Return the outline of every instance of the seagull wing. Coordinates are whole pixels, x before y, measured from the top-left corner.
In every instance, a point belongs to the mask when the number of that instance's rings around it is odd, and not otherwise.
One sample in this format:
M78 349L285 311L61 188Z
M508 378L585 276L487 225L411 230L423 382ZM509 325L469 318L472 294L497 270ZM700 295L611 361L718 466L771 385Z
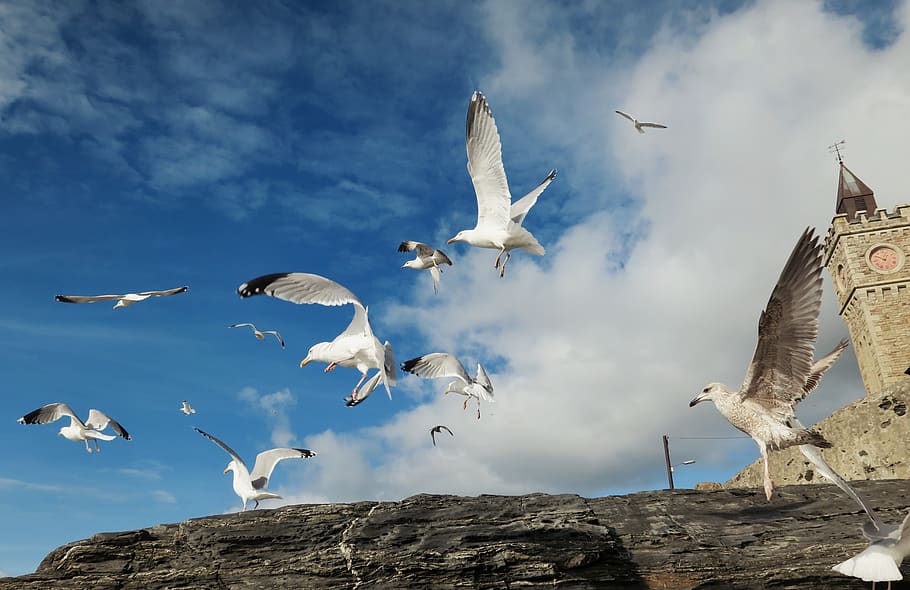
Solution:
M128 440L131 440L131 436L119 423L100 411L95 409L90 409L88 418L84 424L89 428L99 431L104 430L109 424L116 434Z
M99 301L104 301L121 299L125 295L108 295L86 296L74 296L56 295L55 300L59 302L74 303L91 303Z
M316 456L316 453L307 449L289 448L275 448L273 449L264 451L258 454L251 474L251 482L254 489L264 489L268 484L269 479L277 463L283 459L294 458L307 458Z
M65 416L70 417L74 423L78 424L84 428L86 426L67 404L63 403L51 403L33 411L17 419L17 422L24 424L45 424L53 422Z
M831 368L848 345L847 339L842 339L834 350L814 363L810 369L810 373L804 386L804 394L797 399L799 402L815 389L826 371Z
M455 377L470 385L473 381L467 373L462 364L455 356L447 353L430 353L404 362L401 367L403 371L409 372L418 376L426 378Z
M264 331L261 333L266 334L270 334L274 335L280 344L282 348L285 348L285 342L281 336L278 332L274 330L269 330L271 331Z
M399 245L398 252L408 252L417 250L417 255L421 258L427 258L432 257L435 251L433 248L423 243L412 241L404 241Z
M383 382L391 400L391 394L389 388L390 384L393 386L397 384L397 366L395 360L394 352L392 346L389 341L385 341L383 347L383 371L382 369Z
M382 382L383 374L382 372L377 371L372 377L363 384L358 393L357 400L353 399L353 396L346 396L344 399L347 407L354 407L365 401L378 386Z
M182 286L177 288L167 290L159 291L151 291L141 292L137 294L140 296L146 297L153 296L168 296L182 293L188 291L188 286Z
M800 238L785 265L766 307L760 317L756 350L741 389L742 396L762 406L773 413L780 421L792 416L792 407L804 394L804 388L809 378L813 364L814 346L818 331L818 318L821 302L822 286L821 248L813 228L807 228Z
M438 425L430 429L431 438L435 447L436 445L435 438L435 434L441 432L443 429L451 435L454 436L451 430L447 427L443 425Z
M668 127L667 126L662 124L651 122L639 122L639 127L643 127L658 128L664 129Z
M472 96L467 113L466 128L466 146L468 162L467 166L475 190L478 206L478 227L485 226L504 229L509 224L511 197L502 160L500 136L489 106L482 93L475 91Z
M493 397L493 387L488 375L482 365L478 362L477 369L477 375L474 381L481 386L481 395L485 401L495 401Z
M257 329L255 325L251 323L239 323L231 325L227 326L230 328L246 327L250 327L253 329L252 330L256 331Z
M614 112L629 120L630 121L635 122L635 118L632 116L622 111L617 110Z
M258 277L240 285L238 292L241 298L265 294L280 299L299 304L317 304L327 306L337 306L352 303L362 306L359 300L351 291L339 284L327 278L318 275L306 273L276 273Z
M438 264L446 264L452 266L453 264L451 260L444 251L436 249L433 256L435 262Z
M216 444L228 453L236 463L239 466L249 475L248 469L240 456L226 444L217 438L195 427L194 430Z
M511 205L510 212L511 220L516 224L521 225L528 212L536 203L539 196L549 185L556 176L557 172L555 168L548 173L546 178L533 190Z

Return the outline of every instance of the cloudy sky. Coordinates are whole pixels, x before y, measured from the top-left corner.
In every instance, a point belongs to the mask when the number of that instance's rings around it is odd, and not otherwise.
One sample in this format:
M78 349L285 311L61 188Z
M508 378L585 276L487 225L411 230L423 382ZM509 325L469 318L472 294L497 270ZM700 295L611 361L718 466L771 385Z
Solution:
M126 530L240 509L224 469L229 456L191 430L193 424L226 441L245 457L279 444L317 450L314 460L282 462L270 485L287 503L395 500L420 492L455 494L565 492L594 496L666 487L660 435L669 434L674 462L695 458L696 464L676 469L677 486L726 480L759 453L709 405L686 406L709 380L739 385L752 352L759 313L796 238L807 225L826 231L834 211L837 165L826 146L846 138L845 161L888 209L907 201L906 139L910 134L910 7L897 2L653 2L635 10L626 2L132 2L0 2L0 271L0 341L3 373L0 573L25 574L58 545L104 531ZM391 401L381 392L353 410L341 402L359 376L348 368L324 375L321 364L298 368L310 345L342 332L353 310L236 297L237 285L261 274L294 271L322 274L348 287L368 305L375 334L392 342L399 362L432 351L452 351L470 368L484 362L495 386L496 403L484 406L482 419L442 392L446 382L400 376ZM435 297L428 274L399 268L408 257L395 251L403 238L440 245L475 222L476 202L465 167L464 118L472 91L483 90L497 120L512 191L520 197L555 167L560 172L524 223L548 249L543 259L516 252L504 280L492 268L495 251L447 246L454 261ZM121 422L134 436L104 444L99 455L54 435L61 424L21 427L14 419L45 403L67 402L81 415L97 407ZM803 422L815 422L864 394L851 351L799 409ZM79 306L56 303L52 297L173 288L186 284L188 293L115 311L107 303ZM836 312L827 275L819 348L826 352L848 333ZM283 332L287 350L226 325L248 321ZM614 109L669 125L641 136ZM427 430L444 423L455 433L433 448ZM184 398L199 410L190 418L176 411Z

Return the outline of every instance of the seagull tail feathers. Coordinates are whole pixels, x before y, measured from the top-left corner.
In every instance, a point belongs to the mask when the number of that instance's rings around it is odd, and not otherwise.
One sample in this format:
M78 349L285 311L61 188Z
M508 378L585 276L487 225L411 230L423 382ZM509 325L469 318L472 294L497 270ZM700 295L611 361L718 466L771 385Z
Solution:
M857 555L832 567L832 570L842 574L859 578L865 581L887 581L902 580L902 575L895 562L891 557L880 552L865 550Z

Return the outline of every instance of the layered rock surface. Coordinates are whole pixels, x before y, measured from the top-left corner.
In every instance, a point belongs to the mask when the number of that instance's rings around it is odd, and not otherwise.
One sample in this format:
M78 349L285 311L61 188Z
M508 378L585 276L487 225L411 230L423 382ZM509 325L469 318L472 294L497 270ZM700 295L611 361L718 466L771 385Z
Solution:
M121 533L104 533L51 551L34 574L0 580L0 589L104 589L415 588L521 588L704 589L865 588L863 582L834 573L829 568L865 547L859 528L864 518L857 507L832 485L783 487L770 504L757 489L707 491L673 490L589 499L573 495L480 496L474 497L419 495L401 501L295 506L208 517ZM859 482L858 488L887 522L899 522L910 505L910 483L903 481Z

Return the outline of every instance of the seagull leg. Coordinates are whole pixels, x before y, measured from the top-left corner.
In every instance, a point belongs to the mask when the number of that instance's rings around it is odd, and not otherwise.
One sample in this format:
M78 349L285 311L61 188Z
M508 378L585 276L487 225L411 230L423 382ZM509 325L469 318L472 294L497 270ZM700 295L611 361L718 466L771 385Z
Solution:
M767 448L763 446L761 451L764 467L764 488L767 500L771 502L774 488L774 484L770 477Z
M477 406L477 418L478 420L481 418L481 414L480 401L478 397Z
M247 500L243 500L243 504L241 512L243 512L246 510L247 506Z
M352 398L355 402L358 398L359 387L362 385L367 375L367 372L364 372L361 378L355 386L352 391Z
M87 438L84 442L86 447L86 451L89 453L92 453L92 450L89 444L89 442Z
M502 247L500 251L495 260L494 267L498 269L500 265L500 261L502 254L506 252L506 251L505 247Z
M463 405L463 410L466 410L466 407L468 402L470 398L466 398Z
M505 260L502 263L500 270L500 278L504 277L505 268L508 261L511 255L509 251L508 253L507 251Z
M337 367L337 363L336 362L332 362L324 369L324 373L328 373L332 371Z
M259 505L259 501L257 499L255 502L254 509L257 509Z
M101 451L98 441L97 443L97 439L93 439L94 444L96 453Z

